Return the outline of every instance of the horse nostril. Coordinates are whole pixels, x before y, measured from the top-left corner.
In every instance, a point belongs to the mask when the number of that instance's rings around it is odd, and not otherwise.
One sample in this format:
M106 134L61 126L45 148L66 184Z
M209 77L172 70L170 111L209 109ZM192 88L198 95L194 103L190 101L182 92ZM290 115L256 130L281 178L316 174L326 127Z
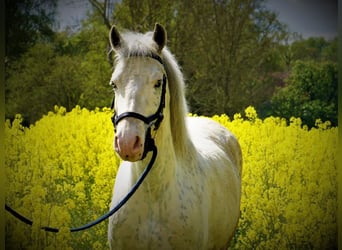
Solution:
M139 150L142 146L141 140L139 136L136 136L136 138L133 148L134 152L135 151Z
M117 136L115 136L114 143L114 147L116 152L119 152L119 140Z
M115 136L114 139L114 146L115 150L120 156L123 160L130 160L135 159L142 153L143 141L140 136L134 135L133 137L129 138L129 136L125 137Z

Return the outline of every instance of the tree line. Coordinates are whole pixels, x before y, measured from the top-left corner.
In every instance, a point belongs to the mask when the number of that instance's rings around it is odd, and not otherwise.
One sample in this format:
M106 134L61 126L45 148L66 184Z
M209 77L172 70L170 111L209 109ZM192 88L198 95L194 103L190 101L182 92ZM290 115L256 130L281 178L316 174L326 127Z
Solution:
M6 115L9 119L17 113L21 113L29 123L33 123L56 105L64 106L70 111L75 105L90 108L109 106L113 94L108 83L113 65L113 55L109 54L108 33L110 24L115 23L119 28L143 32L152 30L155 22L163 23L168 33L168 45L181 66L187 82L187 99L192 112L203 115L209 115L225 113L231 116L235 113L241 112L249 105L255 106L261 116L277 115L287 118L294 116L301 117L304 123L311 127L315 125L315 118L332 121L332 125L337 125L337 38L329 41L323 38L313 38L303 39L297 34L290 33L285 25L278 21L276 14L266 8L264 0L226 0L220 1L198 0L193 1L169 0L138 1L126 0L115 3L114 10L108 16L108 1L88 0L94 8L77 32L57 31L53 29L55 18L57 0L49 1L49 6L43 1L22 0L12 1L6 0L6 78L5 87Z

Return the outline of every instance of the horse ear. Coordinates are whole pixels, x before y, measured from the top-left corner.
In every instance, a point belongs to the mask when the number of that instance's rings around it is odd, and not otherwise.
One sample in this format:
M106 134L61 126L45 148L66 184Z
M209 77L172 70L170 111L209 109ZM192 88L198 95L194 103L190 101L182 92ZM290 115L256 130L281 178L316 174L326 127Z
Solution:
M121 46L121 43L122 39L120 34L115 26L116 25L113 25L110 30L109 34L109 38L111 46L114 50L118 50Z
M153 40L157 43L158 47L158 52L160 53L166 44L167 38L166 30L165 30L163 26L158 23L155 24L155 25L153 37Z

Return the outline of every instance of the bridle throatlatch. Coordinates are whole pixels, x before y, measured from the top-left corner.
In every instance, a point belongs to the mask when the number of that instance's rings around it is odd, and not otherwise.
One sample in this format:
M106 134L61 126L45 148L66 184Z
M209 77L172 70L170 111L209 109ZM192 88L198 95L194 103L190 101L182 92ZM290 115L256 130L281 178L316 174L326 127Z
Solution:
M148 152L152 151L152 156L147 166L137 181L131 189L121 201L113 208L105 214L93 221L89 223L79 227L69 229L70 232L76 232L88 229L102 222L118 211L121 207L127 203L127 202L140 186L151 169L156 159L157 155L157 148L155 144L154 140L151 135L151 127L154 126L155 132L159 127L163 119L163 110L165 106L165 101L166 85L167 79L165 74L163 75L162 90L159 107L156 112L152 115L147 117L135 112L125 112L119 115L118 116L115 112L111 119L115 128L119 122L125 118L130 117L138 119L144 122L148 127L146 133L145 143L144 150L141 160L145 158ZM15 217L25 223L32 226L34 222L19 213L6 204L5 205L5 209ZM40 228L48 232L58 233L61 229L46 226ZM147 56L158 61L164 66L162 59L157 55L153 54ZM113 109L113 102L112 107Z
M146 131L144 150L141 159L142 160L145 158L148 152L152 151L155 144L151 134L151 127L154 126L154 132L159 128L160 124L163 119L163 110L165 107L165 103L166 85L167 79L164 73L162 83L162 89L159 106L155 113L147 117L135 112L125 112L118 115L115 111L111 119L113 123L115 131L116 133L116 127L120 121L126 118L130 117L138 119L142 121L149 126ZM151 57L159 62L164 66L162 59L157 55L153 54L151 55L147 55L147 57ZM114 98L113 100L111 108L114 109Z

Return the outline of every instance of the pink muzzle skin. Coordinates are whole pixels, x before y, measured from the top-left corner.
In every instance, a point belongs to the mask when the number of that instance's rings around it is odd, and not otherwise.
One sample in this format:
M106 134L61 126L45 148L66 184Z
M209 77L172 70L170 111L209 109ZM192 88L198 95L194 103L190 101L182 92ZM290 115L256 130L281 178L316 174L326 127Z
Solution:
M115 150L123 160L131 161L132 162L140 160L142 156L144 150L143 143L142 139L138 136L137 135L127 136L127 134L124 138L117 135L115 138L114 146Z

